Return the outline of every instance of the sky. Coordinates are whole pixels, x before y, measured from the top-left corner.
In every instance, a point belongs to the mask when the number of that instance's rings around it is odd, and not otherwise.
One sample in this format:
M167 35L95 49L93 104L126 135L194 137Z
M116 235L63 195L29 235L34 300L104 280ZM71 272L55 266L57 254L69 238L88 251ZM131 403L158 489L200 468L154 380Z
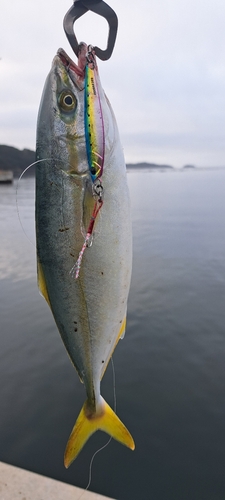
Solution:
M181 167L187 163L201 167L208 166L225 166L225 0L214 0L107 0L118 15L119 25L115 48L110 60L98 62L102 85L113 107L117 120L126 161L132 163L144 161ZM63 29L63 17L72 5L71 0L14 0L6 1L2 0L0 10L0 144L24 148L35 149L36 124L39 105L44 83L57 49L61 46L76 61ZM107 40L108 26L104 19L89 12L76 22L74 26L78 40L105 48Z

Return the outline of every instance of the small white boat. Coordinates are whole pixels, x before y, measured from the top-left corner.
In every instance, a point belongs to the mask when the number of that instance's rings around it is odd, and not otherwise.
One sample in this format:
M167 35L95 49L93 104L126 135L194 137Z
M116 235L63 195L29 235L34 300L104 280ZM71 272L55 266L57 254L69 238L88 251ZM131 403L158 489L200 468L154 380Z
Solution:
M13 172L10 170L0 170L0 183L9 184L7 183L12 183L13 181Z

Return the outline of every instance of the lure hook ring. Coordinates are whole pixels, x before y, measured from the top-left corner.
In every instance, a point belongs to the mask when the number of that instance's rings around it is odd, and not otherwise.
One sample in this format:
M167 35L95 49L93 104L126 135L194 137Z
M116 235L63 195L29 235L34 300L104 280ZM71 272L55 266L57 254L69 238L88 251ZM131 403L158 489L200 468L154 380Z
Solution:
M110 6L102 0L75 0L73 5L66 14L64 18L63 24L64 30L71 47L77 56L78 58L79 44L73 29L74 22L89 10L103 17L107 20L109 27L109 31L107 44L107 48L103 50L96 46L94 48L95 54L102 60L107 60L110 58L113 51L117 34L118 24L118 19L116 14Z

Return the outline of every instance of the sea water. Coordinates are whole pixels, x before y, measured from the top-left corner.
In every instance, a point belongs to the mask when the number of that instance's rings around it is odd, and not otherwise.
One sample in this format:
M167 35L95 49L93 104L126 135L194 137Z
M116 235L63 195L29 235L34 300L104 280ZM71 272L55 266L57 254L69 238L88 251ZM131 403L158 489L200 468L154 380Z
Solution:
M136 443L136 450L132 452L113 440L95 459L93 464L91 490L122 500L224 500L225 494L225 200L224 192L225 170L221 169L153 172L131 171L128 175L132 206L133 234L133 272L128 307L127 331L124 339L119 342L114 355L116 378L117 412L132 434ZM19 183L17 198L20 218L28 240L19 223L15 200L15 186L0 186L0 226L1 236L0 259L0 460L83 487L88 484L89 464L93 453L109 439L106 434L98 432L88 442L76 460L67 471L63 465L63 453L69 435L85 399L85 392L67 355L49 309L37 290L34 225L34 178L26 178ZM102 382L102 393L109 404L113 406L113 378L110 364Z

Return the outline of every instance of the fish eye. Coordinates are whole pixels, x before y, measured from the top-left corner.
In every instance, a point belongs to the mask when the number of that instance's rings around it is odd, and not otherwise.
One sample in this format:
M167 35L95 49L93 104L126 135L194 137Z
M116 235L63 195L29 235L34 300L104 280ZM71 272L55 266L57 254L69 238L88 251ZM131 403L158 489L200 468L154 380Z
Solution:
M59 106L65 111L72 111L76 109L77 103L76 97L74 95L70 90L65 90L60 94L59 99Z

